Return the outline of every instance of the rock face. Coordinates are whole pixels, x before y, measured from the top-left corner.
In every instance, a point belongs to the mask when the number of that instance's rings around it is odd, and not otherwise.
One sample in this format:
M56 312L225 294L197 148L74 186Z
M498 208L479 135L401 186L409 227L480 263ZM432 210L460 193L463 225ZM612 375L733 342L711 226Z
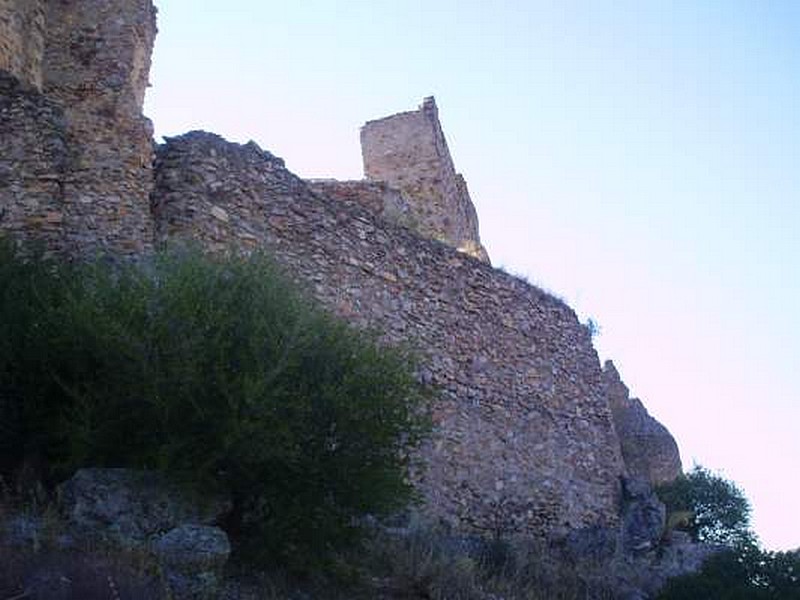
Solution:
M438 111L434 97L425 98L419 109L368 122L361 129L361 141L365 175L368 180L382 181L399 190L407 197L412 208L416 228L424 236L439 240L488 263L488 255L480 242L477 215L462 175L456 173L438 117Z
M60 488L60 503L63 513L76 527L89 531L103 531L104 535L116 538L127 545L143 542L183 524L212 525L231 509L231 503L224 498L188 493L156 473L123 469L109 469L87 468L80 470Z
M157 473L124 469L81 469L59 489L61 508L71 527L71 533L77 540L98 538L123 548L151 552L157 560L171 591L171 597L180 600L216 598L224 567L230 555L231 547L226 534L213 524L221 519L231 508L230 502L223 498L189 492L175 485Z
M222 580L224 568L231 552L231 546L225 533L218 528L200 525L182 525L161 536L154 544L154 551L165 571L166 579L175 600L197 600L217 598L219 585Z
M603 379L612 413L617 434L619 438L623 457L630 477L646 481L654 486L672 481L682 473L682 466L677 445L673 437L664 426L649 414L639 399L629 397L628 389L621 380L619 374L611 361L606 361L603 370Z

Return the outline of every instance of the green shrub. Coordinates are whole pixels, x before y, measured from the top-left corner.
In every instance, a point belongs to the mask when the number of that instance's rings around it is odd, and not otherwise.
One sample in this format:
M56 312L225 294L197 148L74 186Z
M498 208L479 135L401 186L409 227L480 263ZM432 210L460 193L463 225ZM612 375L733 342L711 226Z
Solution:
M734 483L714 474L700 466L695 466L691 472L678 478L674 482L661 486L656 490L659 497L666 506L668 515L672 516L679 515L686 521L681 527L686 529L695 541L733 546L752 543L753 535L750 529L750 505L743 493Z
M713 556L708 559L699 573L670 580L660 594L658 600L695 600L699 598L706 598L718 600L800 600L800 553L778 553L766 552L753 545L747 545Z
M408 351L379 344L375 335L355 331L322 311L295 290L265 256L212 258L190 251L160 255L143 263L62 264L37 257L22 261L7 243L0 250L0 467L7 478L26 464L43 464L42 476L56 482L80 466L122 466L165 470L193 485L221 487L231 492L236 506L230 527L250 553L286 560L322 555L356 535L355 517L364 513L383 514L405 505L413 496L406 476L410 453L424 435L427 392L417 381L413 357Z

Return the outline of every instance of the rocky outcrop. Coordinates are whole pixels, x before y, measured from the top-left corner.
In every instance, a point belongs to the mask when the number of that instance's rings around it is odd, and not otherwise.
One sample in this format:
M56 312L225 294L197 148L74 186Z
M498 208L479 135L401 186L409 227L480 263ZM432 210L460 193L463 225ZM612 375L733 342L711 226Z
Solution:
M683 472L678 447L673 437L663 425L650 415L639 399L629 397L628 389L622 381L612 361L606 361L603 370L603 380L628 474L631 478L644 480L655 486L672 481Z
M226 533L216 525L232 507L229 500L206 493L202 494L185 489L155 472L120 469L82 469L61 486L59 496L61 511L68 523L73 545L81 545L96 540L127 550L132 549L151 554L163 572L173 598L180 600L216 598L224 567L232 550Z
M114 538L126 545L144 543L156 536L184 524L214 525L231 509L231 502L224 498L187 491L154 472L114 469L83 468L77 471L74 476L61 486L59 495L62 512L75 527L91 532L100 532L106 537Z
M231 551L231 546L225 533L220 528L200 525L181 525L164 534L155 541L153 546L155 555L165 572L165 579L172 593L171 597L175 600L198 600L218 598L218 590L223 578L223 572Z

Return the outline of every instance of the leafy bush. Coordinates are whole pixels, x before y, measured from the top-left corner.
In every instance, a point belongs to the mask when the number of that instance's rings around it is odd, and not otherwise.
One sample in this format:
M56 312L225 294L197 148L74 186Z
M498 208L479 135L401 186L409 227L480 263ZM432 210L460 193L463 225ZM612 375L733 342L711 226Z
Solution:
M80 466L122 466L165 470L193 485L221 487L231 492L236 506L230 527L249 551L284 560L323 554L357 533L354 517L366 513L383 514L405 505L413 496L406 476L411 451L424 435L426 391L417 381L413 357L408 351L379 344L375 335L357 332L323 312L296 291L265 256L212 258L188 251L161 255L140 264L122 263L63 264L37 257L21 260L7 243L0 250L0 471L6 478L37 464L39 476L56 483Z
M683 526L692 536L695 541L733 546L752 543L753 535L750 529L750 505L743 493L734 483L716 475L701 466L695 466L691 472L678 478L673 482L660 487L656 490L659 497L666 506L668 515L686 515L686 522Z
M753 545L746 545L714 556L708 559L700 573L670 580L659 596L659 600L695 600L699 598L711 598L718 600L800 600L800 553L775 553L762 551Z
M716 600L800 600L800 553L773 553L760 549L750 528L750 505L741 491L733 483L713 474L703 467L697 466L688 474L656 490L672 515L688 515L685 526L695 540L704 542L725 545L727 549L708 558L700 572L670 580L658 596L659 600L694 600L700 598L712 598Z

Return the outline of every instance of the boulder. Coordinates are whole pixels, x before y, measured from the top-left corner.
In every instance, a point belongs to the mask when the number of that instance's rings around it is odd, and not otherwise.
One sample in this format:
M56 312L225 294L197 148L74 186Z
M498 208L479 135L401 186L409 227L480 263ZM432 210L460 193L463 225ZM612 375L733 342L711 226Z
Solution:
M79 529L112 538L126 546L141 545L153 536L161 534L183 524L212 525L220 520L231 508L231 503L228 499L210 494L203 495L185 489L175 484L159 473L117 468L110 469L86 468L77 471L74 476L59 488L60 508L72 525Z
M622 381L619 374L612 361L606 361L603 368L603 383L612 413L615 429L619 438L622 454L629 477L646 480L653 486L671 482L683 472L678 447L673 437L666 427L648 413L642 402L636 398L630 398L628 389Z
M220 528L203 525L183 525L169 531L155 540L153 550L161 565L174 600L216 598L226 562L232 550L227 536Z

